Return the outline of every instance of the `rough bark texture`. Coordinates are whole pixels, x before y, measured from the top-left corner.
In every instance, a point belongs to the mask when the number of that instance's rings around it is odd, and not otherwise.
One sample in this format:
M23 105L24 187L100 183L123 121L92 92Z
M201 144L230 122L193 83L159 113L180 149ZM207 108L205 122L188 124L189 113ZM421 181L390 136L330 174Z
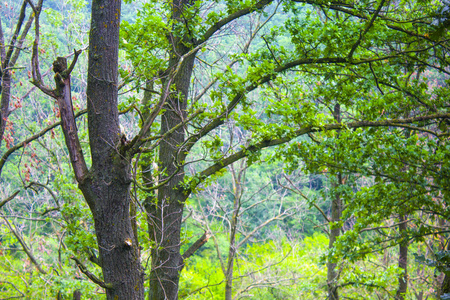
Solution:
M93 214L103 273L105 283L113 287L106 289L107 299L144 299L143 274L140 264L136 240L132 229L129 210L130 202L130 181L129 164L130 158L123 156L120 152L119 122L117 105L118 59L119 33L121 6L121 1L95 0L92 5L87 95L89 136L92 159L92 165L89 175L79 181L79 185L90 207Z
M398 264L399 268L403 270L403 274L399 275L399 283L398 288L396 294L396 300L404 300L407 290L408 285L407 281L408 275L407 271L408 253L408 241L400 242L399 249L399 253ZM407 227L407 222L405 222L407 218L404 215L400 215L399 220L400 225L399 226L399 232L401 236L405 231L406 233Z
M180 233L184 206L187 195L183 193L181 184L184 178L184 172L180 158L180 146L185 140L184 126L181 126L172 134L161 142L159 150L159 170L165 170L158 181L162 182L169 179L167 183L158 189L157 204L149 208L151 213L154 217L154 230L152 238L155 245L152 250L152 269L150 279L150 299L167 299L172 300L178 298L178 287L180 273L183 267L183 259L180 252ZM168 78L166 85L172 83L172 88L163 88L171 94L162 96L168 96L164 112L161 119L161 134L164 134L176 126L186 118L186 111L188 92L194 62L195 54L188 56L181 61L182 56L188 53L190 49L180 42L187 37L170 36L169 40L173 45L167 72ZM172 1L173 20L180 22L179 18L189 1L185 0Z

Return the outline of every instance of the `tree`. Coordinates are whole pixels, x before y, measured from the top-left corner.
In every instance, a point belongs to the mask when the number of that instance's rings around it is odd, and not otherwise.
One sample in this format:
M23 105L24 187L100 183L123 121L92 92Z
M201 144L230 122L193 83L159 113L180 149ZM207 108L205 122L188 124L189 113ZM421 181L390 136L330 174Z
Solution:
M85 270L86 275L106 289L107 299L143 299L144 292L142 271L135 237L132 230L129 210L130 202L129 188L130 184L129 166L131 157L124 150L124 144L120 137L117 102L118 68L118 54L121 2L98 1L92 5L87 95L88 108L89 139L93 166L88 170L79 140L73 110L70 83L70 75L81 51L76 51L72 64L68 68L66 59L59 57L53 64L56 88L52 91L44 86L39 69L38 51L39 39L39 15L42 10L42 5L33 6L35 17L35 40L33 48L33 83L44 92L57 100L61 116L63 130L75 177L93 215L100 255L98 262L103 271L103 282Z
M446 39L429 39L429 25L421 19L432 19L433 9L418 3L411 8L399 4L386 2L357 4L350 3L311 1L287 1L280 4L287 13L283 30L260 32L268 22L263 22L255 30L245 21L246 17L260 15L267 20L280 13L279 6L269 0L238 2L233 1L211 2L180 0L149 4L141 10L149 18L138 24L143 28L155 28L155 32L148 32L150 39L141 39L137 29L122 42L134 42L127 50L131 56L135 47L143 53L163 52L156 59L145 56L134 56L133 63L137 74L146 76L124 84L140 86L144 81L146 89L159 95L158 99L144 102L141 126L136 136L129 140L119 132L118 91L118 62L121 1L98 0L92 3L88 72L87 102L90 150L93 164L88 168L79 139L71 101L70 75L80 51L75 51L73 63L68 68L64 58L58 58L54 64L56 89L51 90L46 87L39 72L39 15L43 6L27 1L35 13L35 41L32 60L34 82L44 93L58 100L62 126L75 177L93 215L100 255L96 260L103 269L103 281L96 278L84 268L85 274L106 289L108 299L120 298L143 299L144 292L137 237L130 215L130 184L140 184L129 172L132 159L140 153L149 153L157 157L156 182L143 181L144 190L149 192L145 205L149 220L149 233L152 244L152 269L150 275L150 299L177 299L179 280L186 256L180 253L183 212L187 198L202 184L225 167L247 156L250 163L257 161L262 149L288 143L303 135L320 132L326 135L340 129L342 138L348 137L353 129L372 127L401 127L428 132L423 127L426 122L445 122L449 117L442 100L436 107L423 100L427 95L419 80L406 86L399 76L399 69L430 68L445 72ZM223 74L213 75L196 97L189 94L196 59L214 63L215 57L202 57L202 53L222 31L240 22L251 31L241 50L222 62ZM251 140L230 146L229 151L222 153L217 145L222 141L213 137L214 131L230 122L252 132ZM196 162L191 158L202 142L208 152L199 159L206 163L198 167L191 176L186 175L185 167ZM339 99L344 117L338 122L323 113L335 99ZM403 95L412 95L407 104L416 108L417 114L409 118L399 117ZM296 156L291 151L302 151L292 142L285 152L291 160ZM328 90L321 88L322 81L329 83ZM243 77L233 73L232 67L243 73ZM285 46L277 42L283 38L289 41ZM304 159L311 159L312 153L307 152ZM315 98L322 93L328 97ZM201 18L207 12L206 22Z
M160 298L164 297L175 298L179 273L183 267L179 237L184 204L190 193L207 178L228 165L247 156L256 160L261 149L286 143L298 136L317 131L370 126L410 126L404 122L417 122L417 118L393 120L361 121L344 125L340 122L331 124L317 118L312 107L304 102L302 108L297 109L295 97L302 94L289 91L275 97L279 102L270 106L265 112L272 115L273 123L265 124L255 118L246 118L236 115L241 104L244 115L253 102L247 103L246 97L266 84L269 89L274 89L273 84L282 85L290 80L280 74L296 67L305 72L332 76L346 69L349 80L357 78L362 82L366 82L360 97L377 96L370 94L374 87L380 88L381 77L388 82L395 79L395 71L403 59L410 61L409 52L401 48L396 49L390 46L374 55L364 50L373 43L375 27L386 23L386 39L396 42L400 39L416 39L418 35L392 23L389 18L395 19L398 15L388 16L388 5L384 2L364 8L362 13L356 6L347 7L337 3L329 6L319 3L306 2L333 14L336 27L323 27L308 34L297 17L298 9L294 2L286 2L287 9L292 9L294 17L287 22L293 43L298 51L291 52L276 44L275 36L271 38L262 36L267 46L261 48L259 53L248 55L246 46L240 59L248 62L246 77L242 78L226 72L224 78L213 79L206 89L217 86L220 92L209 93L212 98L211 105L222 105L218 113L213 113L199 122L194 122L193 133L186 135L191 129L183 125L183 121L189 119L186 114L187 102L195 109L200 98L195 97L189 102L188 85L193 69L195 55L201 55L199 51L222 27L252 12L268 7L271 1L262 1L234 6L229 2L227 14L212 14L210 28L196 20L201 8L200 3L180 2L166 7L171 18L166 28L171 28L171 36L163 51L167 51L168 68L162 68L161 99L167 98L167 106L162 118L161 136L173 130L177 131L159 149L159 170L165 171L159 176L158 201L149 212L149 216L155 216L152 230L155 246L152 256L153 268L151 280L151 297ZM196 144L233 118L244 128L250 128L254 134L248 147L214 158L214 163L190 178L185 176L183 169L188 163L186 159ZM426 50L421 44L430 40L423 34L414 52L419 54ZM385 60L391 61L394 66L381 75L381 63ZM348 19L339 17L342 13L354 16ZM409 24L418 24L412 16ZM173 84L173 92L169 92L168 84ZM228 97L228 102L223 103L221 97ZM135 63L136 68L141 61L139 56ZM361 120L367 120L367 116L360 114ZM323 17L330 19L330 15L324 12ZM311 28L318 24L311 20ZM170 70L175 70L175 76L170 75ZM346 105L351 106L348 100L344 99ZM336 48L338 44L348 46ZM352 36L361 37L355 41ZM160 44L152 47L160 49ZM324 47L317 47L321 42ZM428 117L433 119L439 116Z

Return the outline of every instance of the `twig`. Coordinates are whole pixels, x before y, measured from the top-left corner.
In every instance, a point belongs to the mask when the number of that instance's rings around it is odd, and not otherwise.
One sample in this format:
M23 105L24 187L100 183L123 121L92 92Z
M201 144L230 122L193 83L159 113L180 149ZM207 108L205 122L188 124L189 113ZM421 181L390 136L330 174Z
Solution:
M21 190L18 190L16 191L11 195L2 201L0 203L0 208L10 201L15 198L20 191Z
M17 239L21 245L23 249L34 265L35 265L39 272L45 275L48 273L44 270L42 268L32 253L32 250L27 246L25 242L21 236L11 225L6 217L2 215L2 217L4 220L6 224L9 229Z

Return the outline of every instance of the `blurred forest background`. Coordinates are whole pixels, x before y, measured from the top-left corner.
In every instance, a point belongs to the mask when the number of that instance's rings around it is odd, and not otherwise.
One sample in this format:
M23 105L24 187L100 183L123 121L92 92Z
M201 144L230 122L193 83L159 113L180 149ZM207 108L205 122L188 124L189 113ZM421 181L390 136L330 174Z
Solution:
M193 136L218 116L237 95L243 95L219 125L198 138L182 164L191 193L184 207L181 233L181 252L186 253L197 240L205 243L186 256L180 276L178 299L450 299L449 190L450 183L449 96L448 2L426 0L325 2L313 1L270 1L227 24L197 47L186 110L192 117L182 127ZM0 4L2 47L2 81L7 71L11 79L8 115L2 114L4 129L0 152L0 299L72 299L73 292L80 291L82 299L105 299L105 291L84 274L102 278L102 270L96 263L98 249L92 215L75 179L60 124L60 112L55 101L33 86L31 60L35 32L30 5L26 9L22 28L15 34L23 5L19 0L3 0ZM158 102L163 74L168 62L169 30L201 36L215 22L259 1L192 1L185 17L196 24L179 29L169 18L170 1L135 0L122 4L119 58L119 109L123 140L130 141L138 134L146 115ZM44 83L54 86L52 64L58 55L72 60L74 49L82 50L72 74L71 90L79 137L88 166L91 162L86 111L87 63L91 0L44 0L40 17L39 58ZM157 195L160 177L157 143L131 158L131 211L145 277L144 287L148 290L153 243L149 236L148 198ZM162 120L159 114L149 131L157 141Z

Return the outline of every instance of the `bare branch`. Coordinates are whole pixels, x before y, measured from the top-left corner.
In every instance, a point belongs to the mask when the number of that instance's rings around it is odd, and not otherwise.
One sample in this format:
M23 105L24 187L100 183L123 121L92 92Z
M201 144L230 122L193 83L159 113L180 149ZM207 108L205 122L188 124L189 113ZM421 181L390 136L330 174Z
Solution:
M2 169L8 158L11 154L25 146L31 142L43 136L48 132L57 127L61 125L61 121L55 123L48 126L36 134L35 134L31 136L14 146L9 149L3 155L0 160L0 175L2 170ZM75 118L77 118L82 115L86 114L87 110L85 109L75 114Z
M27 2L28 1L24 0L20 11L19 18L16 25L15 31L10 41L8 51L7 51L3 62L2 63L2 67L3 69L9 66L11 57L14 50L14 48L16 41L18 37L25 18L25 15Z
M26 37L32 25L34 18L34 13L31 13L23 31L18 41L17 40L17 45L14 46L15 50L10 60L9 66L14 66L16 63L19 57L20 53L23 49L22 47Z
M182 256L182 259L185 260L189 258L191 256L201 247L208 241L211 236L211 233L207 231L205 231L203 235L195 242L188 248Z
M34 256L31 249L27 246L25 242L21 236L11 225L6 217L2 215L2 217L4 220L6 224L9 229L17 239L21 245L24 251L30 259L31 261L36 267L41 274L46 274L48 273L44 270L42 268Z
M74 48L74 57L71 64L68 69L63 72L62 76L67 78L72 72L75 66L78 59L78 56L81 54L82 50L75 50Z
M55 78L56 88L55 93L59 108L63 131L66 145L69 151L72 165L76 179L79 183L83 183L88 171L79 139L78 134L75 116L73 110L71 91L71 85L70 74L74 67L81 50L74 51L74 57L71 66L67 69L67 59L64 57L58 57L53 63L53 69L55 73Z
M205 42L206 41L219 30L224 26L237 19L252 12L263 8L272 2L274 1L272 0L262 0L260 1L254 5L238 11L230 15L214 24L207 30L203 36L197 43L197 45Z
M18 190L16 191L8 197L0 202L0 208L10 201L14 199L17 196L20 191L21 190Z
M51 97L56 99L55 91L51 90L44 86L40 70L39 63L39 53L38 55L39 39L40 34L39 27L39 18L42 6L42 4L34 8L35 18L35 39L33 45L32 58L31 62L32 70L32 79L33 77L32 83L37 87L43 92Z
M330 221L328 217L325 213L314 201L310 201L310 199L305 195L304 195L302 191L296 187L294 183L284 174L283 175L293 188L294 189L288 188L290 187L285 186L278 181L278 182L282 187L287 189L303 197L309 203L310 203L320 212L327 222L331 222Z
M21 298L25 297L25 294L20 291L13 283L6 281L0 281L1 284L8 284L12 285L15 290L21 294L22 295L16 296L11 296L7 298L1 298L0 300L5 300L10 299Z
M101 280L87 269L81 262L80 260L73 256L70 258L75 261L77 265L77 266L83 274L85 274L90 280L98 285L103 288L108 289L112 289L113 287L113 285L111 284L107 284Z

